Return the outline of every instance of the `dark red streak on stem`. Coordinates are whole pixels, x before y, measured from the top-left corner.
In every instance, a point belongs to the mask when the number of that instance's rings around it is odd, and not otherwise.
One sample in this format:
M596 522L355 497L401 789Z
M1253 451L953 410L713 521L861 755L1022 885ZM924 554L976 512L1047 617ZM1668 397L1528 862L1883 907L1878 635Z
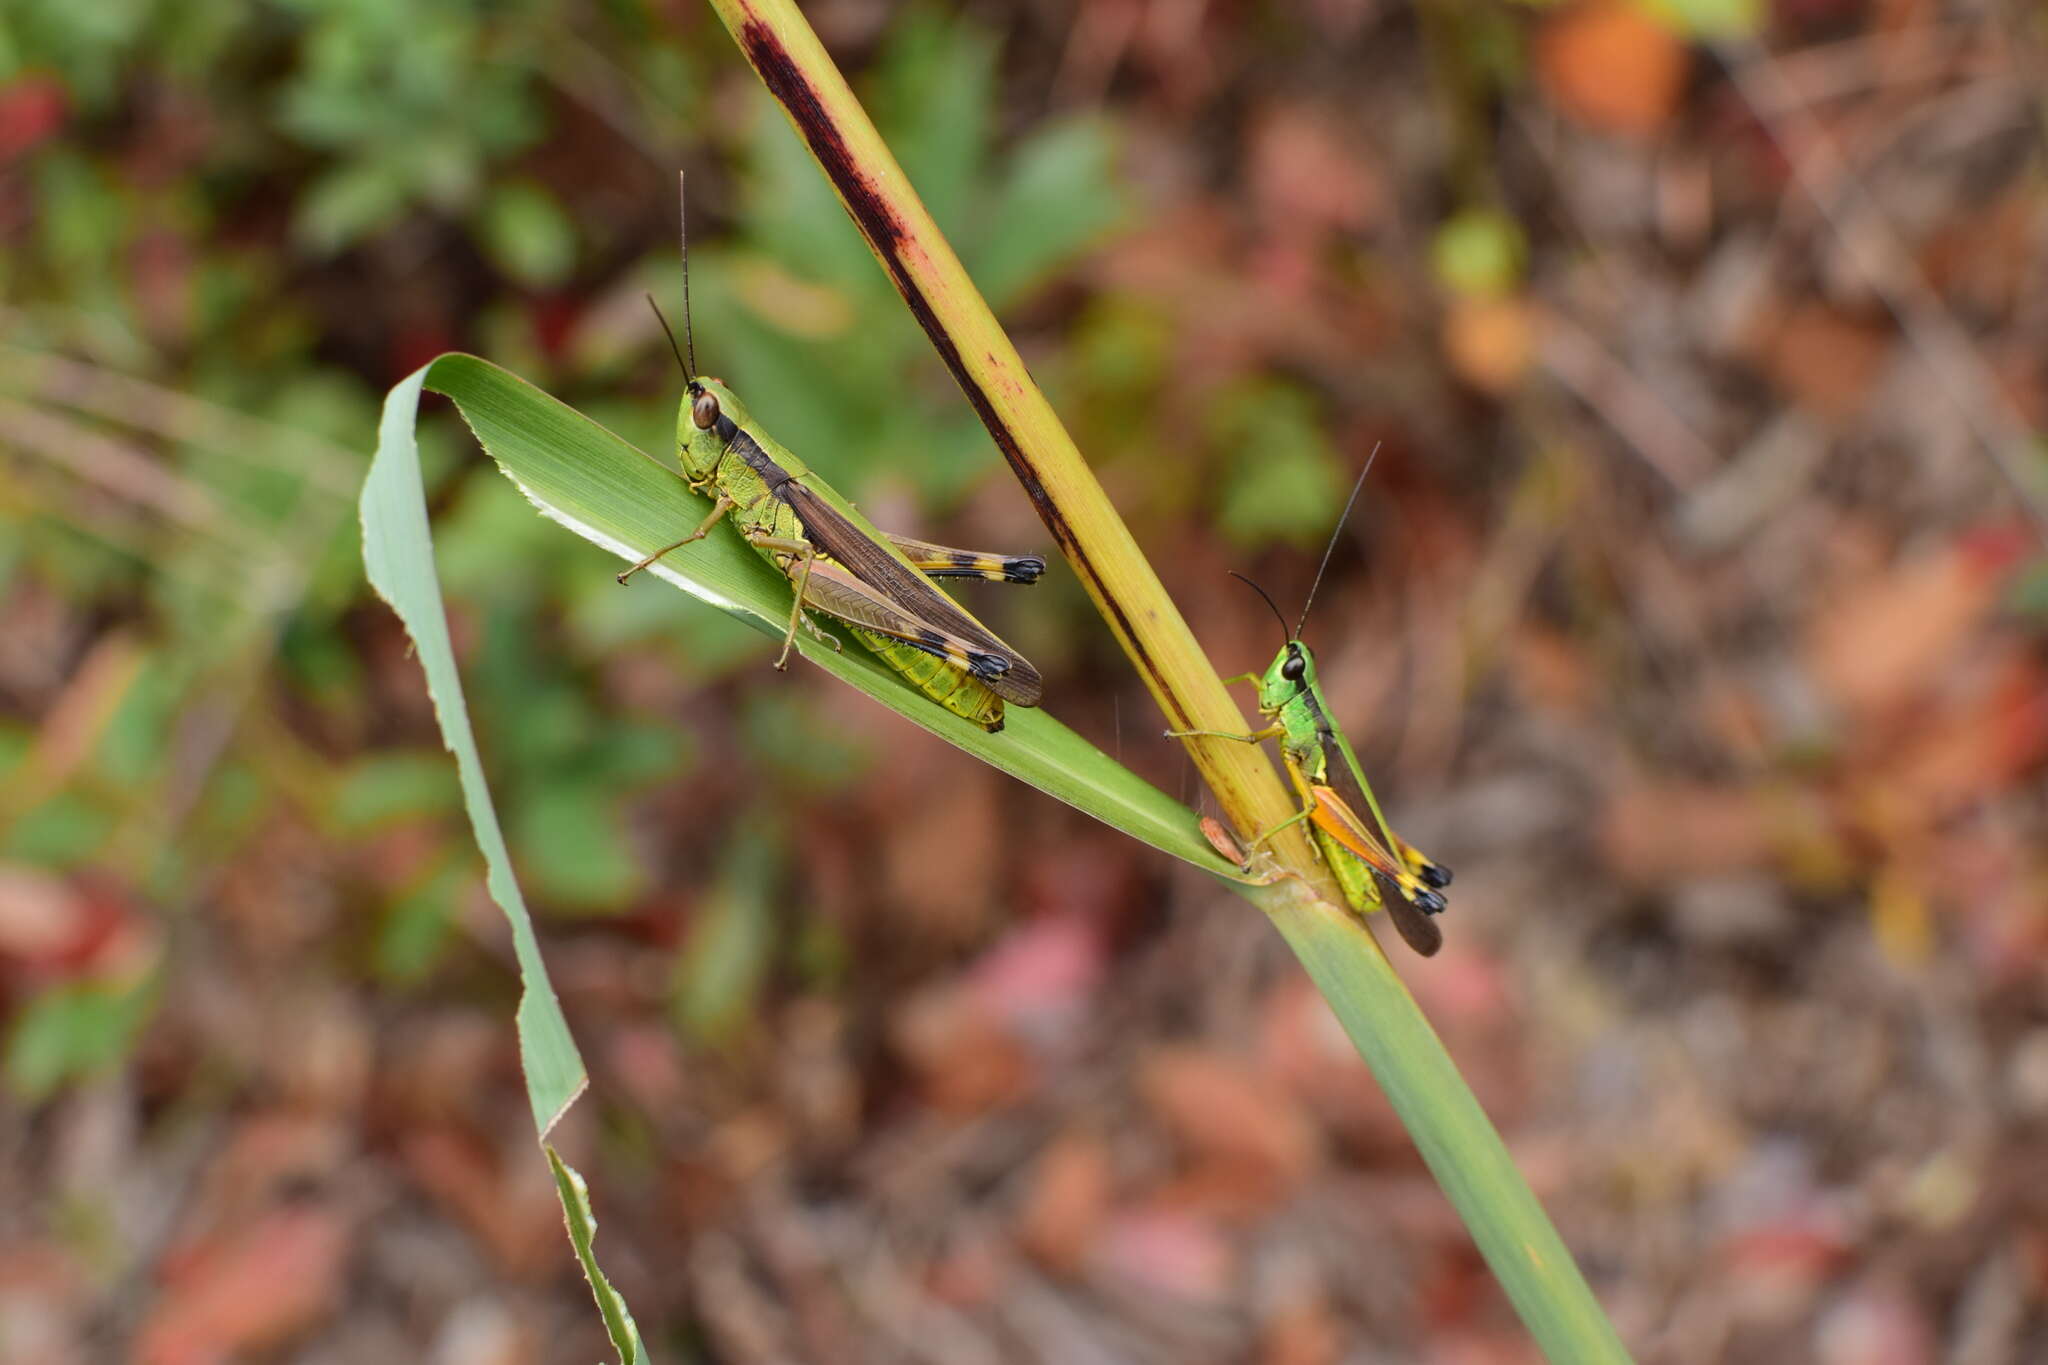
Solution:
M743 51L771 94L781 102L863 233L867 236L898 289L1024 487L1038 513L1078 573L1096 586L1096 594L1141 670L1155 679L1159 674L1119 603L1107 592L1101 578L981 385L966 368L956 344L940 323L928 300L901 260L901 249L909 235L899 218L857 166L840 131L809 82L771 28L754 18L743 23L737 36ZM1177 729L1190 724L1167 690L1161 688Z

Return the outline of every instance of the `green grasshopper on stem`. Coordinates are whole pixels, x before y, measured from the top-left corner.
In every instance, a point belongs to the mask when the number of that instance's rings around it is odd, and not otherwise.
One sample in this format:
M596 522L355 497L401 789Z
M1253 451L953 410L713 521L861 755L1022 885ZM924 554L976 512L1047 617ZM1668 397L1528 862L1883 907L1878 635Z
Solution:
M643 559L618 575L620 583L675 550L708 536L720 520L729 520L749 544L789 579L795 594L777 668L783 668L800 627L839 648L805 613L811 609L836 618L893 669L944 708L992 733L1002 728L1005 701L1029 707L1039 704L1043 685L1035 667L934 586L933 577L1033 583L1042 575L1046 561L1034 556L1006 556L959 550L887 534L880 541L843 514L823 481L757 425L729 387L696 371L688 305L687 242L684 238L687 358L662 320L688 385L677 423L679 464L691 490L715 493L712 510L691 534Z
M1274 723L1249 734L1202 730L1167 732L1172 737L1205 736L1249 743L1279 739L1283 762L1300 796L1303 809L1251 842L1254 850L1285 828L1306 819L1311 822L1314 843L1352 908L1364 916L1384 908L1406 944L1425 957L1440 949L1443 935L1431 917L1447 908L1441 889L1451 883L1451 873L1400 839L1387 823L1345 735L1333 719L1318 680L1313 655L1300 637L1314 594L1371 463L1370 457L1333 532L1301 617L1291 633L1276 604L1256 583L1235 573L1265 600L1282 626L1285 643L1263 675L1248 673L1225 681L1257 683L1259 712Z

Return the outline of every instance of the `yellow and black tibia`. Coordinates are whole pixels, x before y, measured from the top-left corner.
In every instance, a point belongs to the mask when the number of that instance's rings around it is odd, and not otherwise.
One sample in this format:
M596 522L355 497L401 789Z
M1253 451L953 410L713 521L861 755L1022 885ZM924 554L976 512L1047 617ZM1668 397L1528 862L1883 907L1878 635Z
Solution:
M683 472L693 490L716 490L713 510L693 534L628 569L621 580L670 551L704 537L721 518L730 518L742 536L791 580L796 594L779 668L800 625L817 631L804 615L806 607L834 617L906 680L946 709L993 733L1002 727L1004 701L1035 707L1042 697L1041 677L1032 665L933 585L933 576L1034 583L1045 571L1043 559L963 551L893 536L879 542L819 493L815 474L753 423L740 401L718 380L691 377L678 421L678 453Z

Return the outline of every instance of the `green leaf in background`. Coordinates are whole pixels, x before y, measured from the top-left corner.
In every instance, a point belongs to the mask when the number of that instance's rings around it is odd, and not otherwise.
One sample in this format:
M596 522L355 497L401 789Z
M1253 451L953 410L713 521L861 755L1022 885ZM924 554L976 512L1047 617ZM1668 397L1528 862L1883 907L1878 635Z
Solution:
M340 833L355 834L398 820L439 816L457 809L460 796L459 786L441 755L425 752L373 752L355 760L323 808L326 816Z
M497 187L485 202L482 215L484 245L493 259L509 276L531 288L549 288L561 284L575 268L577 245L574 227L553 196L545 188L531 181L519 181Z
M405 186L385 168L371 163L352 163L335 168L320 177L300 199L295 225L298 237L316 254L331 254L398 219L406 207Z
M1208 416L1213 442L1231 453L1231 462L1222 477L1219 522L1234 541L1251 548L1284 539L1308 548L1327 536L1332 507L1343 502L1335 452L1331 449L1312 399L1296 387L1274 381L1241 386L1221 397Z
M90 863L114 831L116 816L78 791L67 789L15 816L0 835L0 856L49 868L77 867Z
M2017 574L2008 593L2008 604L2011 610L2039 621L2048 619L2048 559L2035 561Z
M1677 33L1690 39L1711 40L1741 38L1758 32L1765 13L1762 0L1643 0L1647 11Z
M992 198L993 206L978 224L980 231L966 245L966 260L993 306L1001 309L1014 303L1068 261L1112 232L1129 211L1114 179L1115 140L1108 124L1093 119L1068 119L1040 128L1017 148L1007 175Z
M65 1082L117 1066L128 1056L134 1037L152 1013L157 995L154 979L146 978L131 982L77 982L55 987L34 998L19 1014L6 1042L5 1069L9 1087L19 1098L31 1103L41 1100Z
M467 880L464 870L451 863L435 871L419 886L387 905L372 947L374 968L381 977L399 983L414 983L424 980L435 965L454 925L460 898Z
M1432 244L1432 263L1439 282L1452 293L1479 298L1493 298L1509 293L1521 285L1527 253L1526 238L1518 222L1505 214L1491 209L1468 209L1455 215L1439 227Z
M881 125L889 130L900 161L938 222L957 229L971 205L982 176L989 143L992 96L996 87L996 43L992 34L972 19L915 3L897 19L875 74L873 104Z
M755 1002L772 961L777 929L774 892L785 849L771 822L759 819L743 823L728 841L717 882L695 906L688 932L676 963L673 995L676 1021L687 1036L700 1043L719 1044L732 1038Z
M511 828L524 867L542 895L551 903L602 913L622 909L645 889L646 878L617 820L618 793L605 784L559 778L529 784L512 807Z

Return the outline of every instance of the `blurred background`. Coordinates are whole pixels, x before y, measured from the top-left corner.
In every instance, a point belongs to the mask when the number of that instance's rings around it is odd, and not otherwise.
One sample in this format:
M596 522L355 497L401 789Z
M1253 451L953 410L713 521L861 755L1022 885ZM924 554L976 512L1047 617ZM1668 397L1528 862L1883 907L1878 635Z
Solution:
M1587 0L1572 5L818 0L806 6L1225 673L1265 665L1276 630L1230 568L1298 604L1351 478L1382 447L1307 628L1336 706L1402 832L1459 871L1442 957L1400 964L1640 1360L1898 1365L2048 1360L2048 854L2044 408L2048 408L2048 204L2042 11L2014 0ZM641 294L680 310L674 175L690 172L696 349L778 436L886 526L977 547L1050 552L1049 539L816 171L707 10L685 1L13 0L0 17L0 1116L0 1356L11 1362L544 1362L606 1355L531 1129L510 1026L517 977L404 636L362 582L354 505L385 388L450 347L498 360L655 453L669 449L681 379ZM1391 1113L1275 934L1220 888L929 739L677 592L612 584L615 562L531 513L439 402L422 427L444 580L487 767L593 1087L561 1133L603 1220L598 1251L662 1361L1521 1362L1533 1351ZM1203 794L1069 575L1028 592L972 589L972 604L1045 670L1049 710L1191 805Z

